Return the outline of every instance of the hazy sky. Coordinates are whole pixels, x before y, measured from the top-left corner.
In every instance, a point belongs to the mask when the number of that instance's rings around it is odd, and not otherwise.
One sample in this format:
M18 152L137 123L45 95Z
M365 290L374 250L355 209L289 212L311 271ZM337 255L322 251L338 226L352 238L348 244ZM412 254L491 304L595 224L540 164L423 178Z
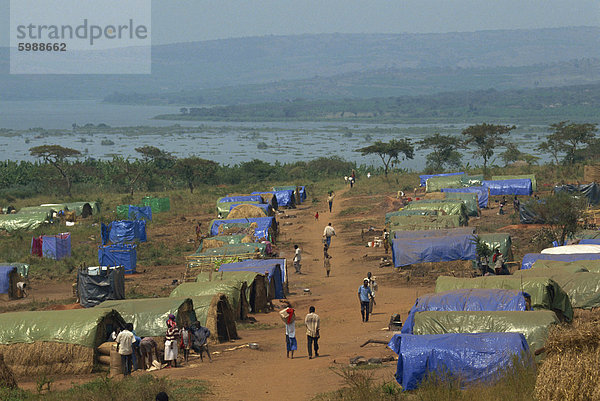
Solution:
M153 23L152 30L152 40L154 44L172 43L235 37L311 33L392 33L415 32L421 33L483 30L492 29L520 29L585 25L600 26L600 1L596 0L288 0L152 0ZM0 45L8 46L9 0L0 0Z

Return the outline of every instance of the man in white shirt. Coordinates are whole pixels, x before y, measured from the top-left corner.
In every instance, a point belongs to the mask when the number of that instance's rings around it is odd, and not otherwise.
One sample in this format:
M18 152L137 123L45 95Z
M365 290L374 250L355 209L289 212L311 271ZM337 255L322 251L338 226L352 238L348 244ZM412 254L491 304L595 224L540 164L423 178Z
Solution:
M127 323L124 330L119 333L116 338L117 346L117 350L121 356L121 360L122 368L124 376L127 376L131 374L132 366L132 357L133 351L132 344L136 341L134 336L132 332L133 328L133 324Z
M294 245L295 253L294 259L293 260L293 264L295 269L295 273L300 274L301 266L301 250L298 245Z
M333 227L331 222L328 224L329 225L325 227L323 235L325 238L326 243L328 246L329 248L331 245L331 237L336 235L336 233Z

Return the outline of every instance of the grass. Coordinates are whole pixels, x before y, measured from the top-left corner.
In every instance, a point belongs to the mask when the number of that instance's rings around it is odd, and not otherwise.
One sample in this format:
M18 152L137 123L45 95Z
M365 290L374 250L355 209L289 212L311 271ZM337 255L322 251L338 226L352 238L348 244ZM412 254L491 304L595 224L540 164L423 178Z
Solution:
M370 206L359 206L355 207L351 207L344 209L337 214L340 216L348 216L355 215L359 214L363 212L369 211L373 208Z
M178 401L191 400L189 401L203 400L209 392L206 384L198 380L171 380L164 378L158 378L151 375L143 375L121 380L117 380L106 377L99 378L84 384L74 386L68 390L56 391L51 390L44 393L40 391L35 393L18 389L16 390L0 389L0 399L6 401L119 401L123 400L136 401L154 401L157 393L166 392L171 400Z

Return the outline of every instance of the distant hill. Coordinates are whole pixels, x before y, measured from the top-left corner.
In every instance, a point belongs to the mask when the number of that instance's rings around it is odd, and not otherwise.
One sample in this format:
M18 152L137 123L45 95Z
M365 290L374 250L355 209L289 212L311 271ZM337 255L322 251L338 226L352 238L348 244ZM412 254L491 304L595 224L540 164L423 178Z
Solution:
M59 98L63 99L102 98L114 92L129 93L162 93L253 84L331 76L355 72L412 69L477 68L527 66L538 64L548 64L593 57L600 54L600 27L569 27L537 30L505 30L436 34L332 34L254 37L153 46L152 75L82 76L42 75L38 76L8 75L9 67L8 48L0 48L0 100L17 99Z

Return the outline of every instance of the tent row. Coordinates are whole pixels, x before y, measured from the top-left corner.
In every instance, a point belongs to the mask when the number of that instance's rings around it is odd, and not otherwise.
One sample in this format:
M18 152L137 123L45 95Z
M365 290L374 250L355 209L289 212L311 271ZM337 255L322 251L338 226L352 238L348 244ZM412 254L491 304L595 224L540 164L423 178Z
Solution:
M443 192L449 189L455 189L473 187L484 187L480 191L485 191L490 195L530 195L537 190L537 184L535 175L493 176L491 180L484 180L482 175L469 176L462 171L457 173L449 173L420 176L420 185L426 187L426 192Z
M74 216L85 218L100 212L100 208L98 202L68 202L70 203L52 204L46 204L38 206L26 207L22 208L15 214L13 209L10 214L0 214L0 229L10 233L19 230L32 231L46 224L52 223L54 218L60 214L65 213L72 212Z

